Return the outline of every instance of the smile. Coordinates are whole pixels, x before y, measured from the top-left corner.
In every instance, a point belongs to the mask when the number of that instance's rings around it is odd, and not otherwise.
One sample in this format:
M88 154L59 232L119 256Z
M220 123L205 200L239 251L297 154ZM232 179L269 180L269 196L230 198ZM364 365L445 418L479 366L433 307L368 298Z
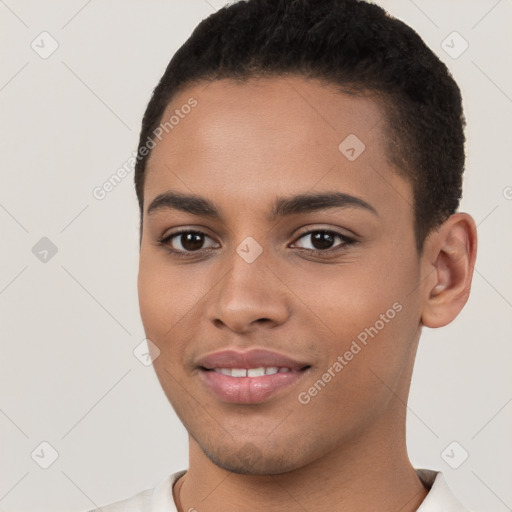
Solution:
M273 375L279 373L286 373L291 371L291 368L281 367L283 368L275 367L259 367L257 368L252 368L248 369L242 368L215 368L211 371L225 375L238 378L243 377L261 377L265 375Z
M299 369L293 369L286 367L229 368L199 369L199 375L208 392L222 402L234 404L258 404L283 395L299 382L310 367L307 366Z

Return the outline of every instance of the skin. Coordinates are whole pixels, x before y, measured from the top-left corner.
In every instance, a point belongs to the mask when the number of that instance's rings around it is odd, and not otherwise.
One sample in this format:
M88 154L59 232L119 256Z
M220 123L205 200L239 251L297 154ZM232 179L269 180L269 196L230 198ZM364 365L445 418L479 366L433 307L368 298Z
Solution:
M422 326L439 327L453 321L468 299L476 251L476 227L469 214L455 213L427 238L422 256L418 256L414 242L412 189L410 183L398 175L386 157L384 111L371 96L357 97L339 93L331 86L296 76L252 80L241 84L226 80L190 86L172 100L164 119L194 96L199 104L154 147L147 166L138 286L141 315L147 337L161 350L153 365L163 389L189 434L190 463L180 493L183 510L214 511L378 510L403 512L416 510L427 494L408 459L405 438L406 406L413 365ZM214 397L200 380L194 361L201 356L224 348L246 349L252 347L267 348L309 363L311 367L299 382L260 404L227 404ZM332 208L271 220L267 217L277 196L334 191L353 195L372 205L377 214L362 208ZM309 389L365 329L375 324L396 302L403 307L308 404L299 403L298 394ZM199 195L213 202L222 214L219 220L172 209L162 209L148 215L146 209L155 197L168 190ZM177 258L157 241L179 227L205 232L204 245L212 250L195 252L190 258ZM314 231L331 230L357 240L350 246L335 236L330 246L341 250L314 257L307 250L316 248L310 234ZM337 146L352 132L367 146L353 163L343 156ZM236 253L236 247L250 235L264 250L250 265ZM184 250L179 235L167 245Z

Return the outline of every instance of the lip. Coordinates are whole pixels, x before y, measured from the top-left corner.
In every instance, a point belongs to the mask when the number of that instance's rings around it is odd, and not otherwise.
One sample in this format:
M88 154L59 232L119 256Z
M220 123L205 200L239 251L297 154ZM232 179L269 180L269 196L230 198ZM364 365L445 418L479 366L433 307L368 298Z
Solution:
M292 370L299 370L309 364L306 362L298 361L288 356L264 349L252 349L245 351L238 351L230 349L226 349L209 354L198 359L196 365L207 369L222 368L246 368L269 367L275 366L280 367L286 367Z
M286 390L299 381L310 366L308 363L299 361L285 355L263 349L252 349L247 351L223 350L201 357L197 362L200 378L210 392L220 400L228 403L249 404L261 403ZM272 374L256 377L234 377L218 373L212 370L218 368L247 368L269 367L290 368L289 372Z

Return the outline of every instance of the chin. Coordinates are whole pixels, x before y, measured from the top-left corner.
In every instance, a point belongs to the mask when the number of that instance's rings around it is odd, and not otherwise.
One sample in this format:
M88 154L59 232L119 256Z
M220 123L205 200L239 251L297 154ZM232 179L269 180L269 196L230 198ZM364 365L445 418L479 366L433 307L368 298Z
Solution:
M225 449L216 448L212 450L201 446L204 453L215 465L227 471L238 474L253 475L278 475L292 471L301 465L296 463L295 465L289 454L264 453L257 446L249 442L239 448L233 447Z

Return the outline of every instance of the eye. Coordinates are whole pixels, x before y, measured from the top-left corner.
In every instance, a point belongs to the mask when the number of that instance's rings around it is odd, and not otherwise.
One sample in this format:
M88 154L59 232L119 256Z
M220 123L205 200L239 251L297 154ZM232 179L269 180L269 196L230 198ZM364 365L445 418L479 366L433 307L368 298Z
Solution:
M191 257L202 254L214 248L218 248L219 244L214 241L207 235L203 232L194 230L184 230L171 233L158 240L158 245L162 246L170 253L178 257ZM339 251L346 250L348 246L355 244L356 240L335 231L318 229L304 233L297 239L294 245L312 255L325 256Z
M305 246L298 246L313 254L324 254L330 252L334 252L345 248L350 245L354 244L355 240L340 233L334 231L324 230L314 230L303 234L296 240L299 241L304 239L306 242ZM337 239L339 244L335 244ZM295 242L296 245L299 242Z
M187 230L189 231L182 231L173 233L164 237L158 241L159 244L164 246L171 252L176 254L185 256L194 252L199 252L205 249L207 249L217 246L210 237L204 233L199 231ZM210 240L210 245L206 246L204 245L206 240Z

